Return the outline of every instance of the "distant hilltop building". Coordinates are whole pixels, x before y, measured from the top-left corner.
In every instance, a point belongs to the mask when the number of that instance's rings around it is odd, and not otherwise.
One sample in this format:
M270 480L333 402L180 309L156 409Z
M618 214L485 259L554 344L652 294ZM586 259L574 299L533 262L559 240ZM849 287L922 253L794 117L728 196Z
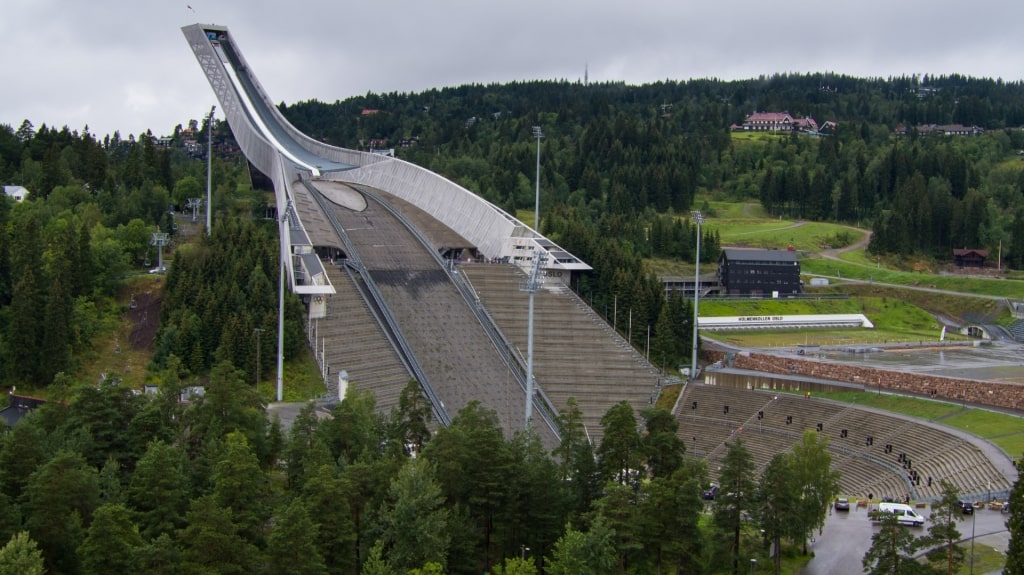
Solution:
M756 112L746 117L741 125L734 125L730 128L734 131L759 131L782 132L795 132L811 134L819 134L819 125L813 118L806 116L801 118L797 118L785 112ZM835 127L835 122L830 121L826 122L831 132Z
M918 134L923 135L969 136L979 135L985 132L984 128L977 126L966 126L959 124L949 124L945 125L931 124L918 125L914 128ZM897 125L894 131L896 135L902 136L907 134L910 130L902 123Z
M21 186L15 186L4 186L4 192L7 196L12 198L17 202L22 202L29 195L29 191L25 187Z

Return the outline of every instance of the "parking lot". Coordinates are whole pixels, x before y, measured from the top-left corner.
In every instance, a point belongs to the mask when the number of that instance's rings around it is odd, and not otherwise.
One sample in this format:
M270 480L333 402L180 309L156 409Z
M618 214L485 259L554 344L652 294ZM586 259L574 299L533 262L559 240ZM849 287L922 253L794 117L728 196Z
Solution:
M811 546L815 555L803 572L804 575L825 575L863 573L861 562L871 543L871 537L879 528L869 520L866 508L851 506L851 512L834 512L827 518L825 527L820 535L816 534ZM1007 515L991 509L979 509L972 515L965 515L957 528L968 542L974 532L976 545L987 545L1005 551L1008 545L1009 535L1005 525ZM924 535L929 527L927 522L923 528L910 528L918 535ZM918 509L919 513L928 517L931 509Z

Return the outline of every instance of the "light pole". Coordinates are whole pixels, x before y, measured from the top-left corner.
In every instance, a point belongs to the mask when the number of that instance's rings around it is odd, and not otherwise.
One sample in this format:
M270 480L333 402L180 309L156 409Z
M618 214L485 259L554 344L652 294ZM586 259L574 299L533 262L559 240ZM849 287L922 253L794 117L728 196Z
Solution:
M970 575L974 575L974 550L975 536L975 532L976 512L972 516L972 526L971 549L970 571Z
M752 575L755 573L757 564L757 560L756 558L752 558L751 560L750 558L750 574Z
M697 227L696 254L693 320L693 339L690 381L695 381L697 376L698 336L699 301L700 281L700 271L699 273L700 260L701 226L703 222L703 216L700 210L693 210L691 215Z
M535 226L534 230L539 234L539 214L540 164L540 141L543 137L543 133L540 126L533 126L533 134L537 141L536 150L536 173L535 196Z
M216 107L214 104L211 108L208 118L208 123L207 127L208 135L208 154L207 177L207 202L206 225L206 232L209 236L211 232L212 181L212 142L213 120Z
M534 365L534 299L536 291L541 287L542 281L541 275L543 266L546 261L546 255L536 253L530 277L523 289L529 293L528 324L528 340L526 386L526 396L524 422L524 429L528 430L532 416L532 403L535 392L535 380L533 371Z

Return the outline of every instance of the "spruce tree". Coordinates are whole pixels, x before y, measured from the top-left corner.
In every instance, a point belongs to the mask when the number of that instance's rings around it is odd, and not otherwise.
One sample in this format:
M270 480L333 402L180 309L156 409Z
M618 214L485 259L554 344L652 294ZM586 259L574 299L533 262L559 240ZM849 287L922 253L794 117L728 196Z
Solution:
M1010 510L1006 525L1010 535L1004 573L1010 575L1024 575L1024 482L1019 477L1011 489L1009 500ZM1024 459L1018 459L1015 464L1020 477L1024 477Z
M720 491L715 500L713 516L714 522L722 531L727 540L726 548L731 559L733 575L739 575L741 533L743 526L743 515L752 509L756 487L753 458L744 445L742 440L737 438L733 443L727 443L727 451L723 460L719 477Z

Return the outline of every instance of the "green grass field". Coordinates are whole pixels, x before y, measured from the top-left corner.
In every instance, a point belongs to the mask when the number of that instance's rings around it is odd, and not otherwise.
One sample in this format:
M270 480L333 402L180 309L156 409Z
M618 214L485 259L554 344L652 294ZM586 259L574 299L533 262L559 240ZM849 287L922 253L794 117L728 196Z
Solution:
M800 260L802 273L820 275L836 278L853 279L916 287L921 287L952 291L968 294L973 294L1006 298L1019 298L1024 292L1024 282L1012 279L994 279L953 275L943 275L912 271L900 271L878 266L854 264L846 261L838 262L834 260L807 258Z
M801 223L784 220L721 220L713 219L705 222L705 227L717 231L721 239L722 246L786 249L790 246L801 252L819 252L830 247L835 248L841 243L849 244L859 239L860 235L843 225L814 222ZM847 241L839 241L840 237L845 237Z

